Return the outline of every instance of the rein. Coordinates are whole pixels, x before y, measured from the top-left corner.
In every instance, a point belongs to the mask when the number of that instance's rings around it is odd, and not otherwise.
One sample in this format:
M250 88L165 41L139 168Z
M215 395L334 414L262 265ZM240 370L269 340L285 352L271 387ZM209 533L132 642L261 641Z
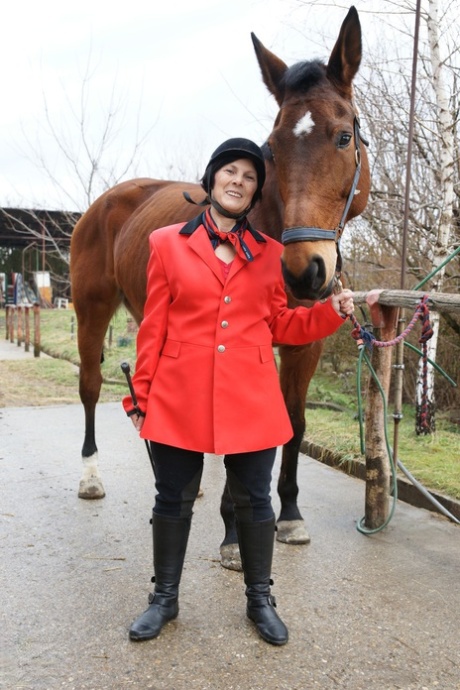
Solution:
M355 156L356 168L351 188L339 223L334 230L330 230L314 227L297 226L285 229L282 234L281 239L282 244L285 245L296 242L309 241L334 240L337 246L338 259L337 266L338 272L340 272L341 266L341 260L338 243L345 227L346 219L348 213L356 191L360 176L361 170L361 153L360 144L361 140L367 145L366 140L361 136L359 118L355 114L354 121L354 130ZM331 233L335 234L331 238Z

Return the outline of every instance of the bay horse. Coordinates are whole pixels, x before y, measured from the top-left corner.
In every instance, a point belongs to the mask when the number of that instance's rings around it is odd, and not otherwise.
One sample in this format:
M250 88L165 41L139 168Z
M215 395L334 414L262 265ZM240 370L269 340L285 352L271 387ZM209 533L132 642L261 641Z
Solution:
M251 212L250 221L257 228L283 243L282 267L290 306L326 298L334 289L340 270L339 238L347 220L361 214L367 204L370 182L369 167L365 149L361 144L358 114L354 103L352 83L361 62L361 29L357 10L352 6L343 22L327 64L317 61L300 62L289 67L251 34L256 56L264 83L277 102L279 109L272 131L263 146L266 170L263 198ZM199 184L142 178L119 183L101 195L75 225L71 242L71 271L72 297L78 325L78 343L80 358L79 393L85 412L85 436L82 450L83 468L78 497L89 499L102 498L105 494L99 473L95 429L95 411L102 382L100 365L104 340L110 321L118 307L123 303L139 325L142 319L146 290L146 268L149 250L148 236L156 228L188 220L197 215L197 210L182 196L185 191L195 200L204 196ZM284 447L278 484L281 508L277 524L277 539L286 543L308 543L309 537L297 504L297 466L299 450L305 429L305 402L309 383L315 371L323 346L322 341L299 347L279 347L281 386L294 431L293 439ZM220 549L222 566L240 569L237 540L229 496L225 487L220 509L225 525L225 537Z

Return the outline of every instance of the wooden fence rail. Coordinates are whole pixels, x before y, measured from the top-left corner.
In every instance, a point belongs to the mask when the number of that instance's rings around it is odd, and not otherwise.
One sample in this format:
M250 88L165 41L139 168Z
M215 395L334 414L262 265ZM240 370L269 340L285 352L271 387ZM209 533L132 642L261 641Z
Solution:
M460 313L460 294L442 293L433 293L417 291L399 290L373 290L368 292L354 291L354 302L357 304L369 303L370 300L383 306L410 308L415 309L423 296L428 294L428 299L427 304L429 309L440 312L449 312Z

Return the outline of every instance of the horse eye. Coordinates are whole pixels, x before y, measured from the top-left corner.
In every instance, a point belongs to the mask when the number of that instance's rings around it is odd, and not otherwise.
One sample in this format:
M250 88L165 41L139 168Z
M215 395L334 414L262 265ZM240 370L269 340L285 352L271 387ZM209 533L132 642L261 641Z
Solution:
M351 133L342 132L338 137L337 142L337 147L340 148L345 148L349 145L352 138L352 137Z

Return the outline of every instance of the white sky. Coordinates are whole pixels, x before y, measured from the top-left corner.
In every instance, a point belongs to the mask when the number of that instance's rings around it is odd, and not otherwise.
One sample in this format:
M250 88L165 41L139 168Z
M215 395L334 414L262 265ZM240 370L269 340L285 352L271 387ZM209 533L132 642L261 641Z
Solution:
M122 170L133 153L135 143L148 133L148 137L126 177L143 176L198 179L214 147L230 136L246 136L261 144L271 128L276 107L261 78L250 36L251 32L288 64L313 57L327 58L349 4L326 8L291 0L122 0L80 0L76 3L48 0L19 0L3 8L0 53L3 98L0 113L0 205L74 209L69 196L85 207L75 171L69 171L47 131L46 108L53 128L74 160L81 155L81 141L78 135L78 116L83 111L87 119L84 131L93 146L100 143L112 96L117 104L116 133L105 164ZM55 174L64 187L64 192L49 182L46 170ZM323 25L331 33L326 48L318 30ZM80 108L84 78L88 75L84 109ZM45 169L40 170L40 149Z
M136 143L142 142L133 163L122 179L145 176L198 180L213 149L228 137L246 136L262 144L271 129L278 108L263 83L250 36L252 30L263 43L288 64L314 58L327 60L350 5L354 3L359 13L363 34L364 61L384 48L400 47L404 33L411 52L415 1L409 4L410 10L397 15L399 2L376 0L134 0L79 0L73 4L57 0L17 0L2 7L2 38L0 45L2 104L0 111L0 205L83 210L88 206L83 194L88 170L80 133L81 114L85 115L84 134L94 158L110 111L114 112L112 137L100 166L120 176L132 158ZM457 0L442 2L458 17ZM59 151L46 120L47 111L51 128L64 150ZM60 184L49 181L50 172ZM83 186L78 180L79 173L84 179ZM410 58L406 66L410 75Z

